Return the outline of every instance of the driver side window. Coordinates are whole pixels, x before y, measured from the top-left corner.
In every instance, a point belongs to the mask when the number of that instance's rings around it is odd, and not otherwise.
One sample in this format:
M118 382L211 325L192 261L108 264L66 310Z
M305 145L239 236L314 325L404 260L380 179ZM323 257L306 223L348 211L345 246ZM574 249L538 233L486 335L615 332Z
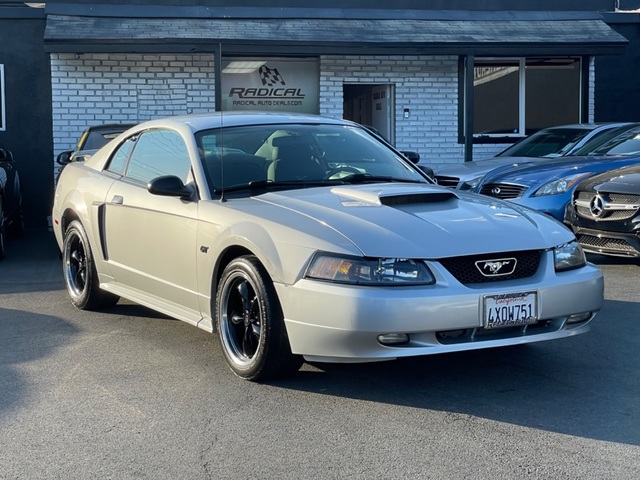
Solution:
M191 166L190 158L185 144L181 136L176 132L169 130L153 130L142 133L136 142L125 176L134 180L145 183L156 177L167 175L174 175L180 178L186 184L189 177Z

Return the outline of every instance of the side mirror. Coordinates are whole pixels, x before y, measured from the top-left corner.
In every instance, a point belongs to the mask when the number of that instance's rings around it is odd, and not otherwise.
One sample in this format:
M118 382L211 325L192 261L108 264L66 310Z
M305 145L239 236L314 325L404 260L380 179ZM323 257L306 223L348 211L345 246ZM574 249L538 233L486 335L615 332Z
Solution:
M70 156L69 162L84 162L90 159L92 155L91 153L90 153L77 152Z
M418 152L412 151L402 151L399 153L401 153L410 161L415 164L419 163L420 157L420 156Z
M434 178L434 172L432 168L426 165L416 165L420 170L432 179Z
M66 165L70 163L71 161L71 156L73 152L71 151L64 151L58 155L56 160L58 164L62 165Z
M181 179L179 177L172 175L163 176L157 177L149 181L147 185L147 190L154 195L176 197L183 199L191 198L192 194L192 190L185 186Z

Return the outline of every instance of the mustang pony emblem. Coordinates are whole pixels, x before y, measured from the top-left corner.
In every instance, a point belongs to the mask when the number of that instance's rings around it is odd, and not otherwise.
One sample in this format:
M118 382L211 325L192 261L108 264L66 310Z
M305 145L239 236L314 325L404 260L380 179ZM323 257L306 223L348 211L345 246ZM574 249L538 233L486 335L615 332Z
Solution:
M514 272L517 262L516 258L507 258L503 259L489 260L475 262L476 266L483 276L496 276L509 275Z

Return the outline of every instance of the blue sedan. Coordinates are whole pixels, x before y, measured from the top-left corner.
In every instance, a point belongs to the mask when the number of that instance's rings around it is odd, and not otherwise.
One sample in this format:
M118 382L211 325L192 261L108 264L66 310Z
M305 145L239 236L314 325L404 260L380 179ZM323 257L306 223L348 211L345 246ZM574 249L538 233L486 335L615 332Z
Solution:
M640 164L640 123L635 126L612 138L607 139L589 151L580 151L580 156L563 157L553 160L548 159L490 173L474 190L478 193L512 201L548 214L562 222L566 206L570 202L573 191L578 183L590 176L607 171L631 165Z

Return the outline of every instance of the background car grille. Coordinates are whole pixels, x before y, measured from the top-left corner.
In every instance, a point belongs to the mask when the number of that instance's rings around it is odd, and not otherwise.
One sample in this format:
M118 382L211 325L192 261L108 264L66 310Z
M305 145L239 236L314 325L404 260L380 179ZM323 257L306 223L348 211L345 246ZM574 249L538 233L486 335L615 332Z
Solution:
M456 188L459 182L459 178L457 177L446 176L436 175L435 178L437 184L441 186L452 188Z
M640 195L609 193L600 193L607 202L628 205L640 205ZM598 218L598 221L619 221L628 219L634 217L638 212L638 208L627 210L606 210L602 216ZM585 218L594 219L589 207L582 205L576 205L576 210L579 215ZM596 193L584 191L578 194L577 199L588 204L595 197Z
M527 187L519 185L503 183L487 183L481 187L480 194L486 195L502 199L512 199L521 197L527 189Z
M600 237L583 234L578 236L578 242L588 250L601 250L610 252L631 253L637 252L633 245L623 239L604 237Z
M471 284L502 281L531 277L537 272L539 265L542 251L538 250L530 250L532 251L504 252L490 254L458 257L447 258L438 260L461 284ZM516 268L512 274L503 276L484 276L476 266L476 262L486 260L501 259L504 258L515 258L517 261Z

